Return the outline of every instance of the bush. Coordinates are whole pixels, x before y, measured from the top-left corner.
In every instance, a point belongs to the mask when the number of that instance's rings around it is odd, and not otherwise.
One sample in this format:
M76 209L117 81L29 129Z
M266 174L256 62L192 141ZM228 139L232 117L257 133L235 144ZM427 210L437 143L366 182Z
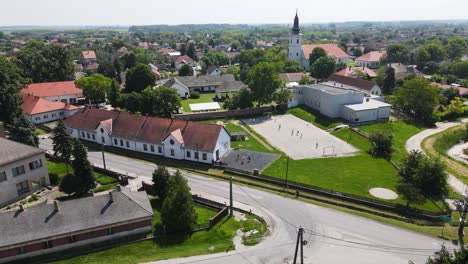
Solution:
M200 93L197 91L194 91L190 92L190 98L193 99L199 99L200 97Z
M75 192L75 188L76 182L75 178L72 174L68 174L61 180L59 188L60 190L61 191L69 195Z
M49 173L49 177L51 185L57 186L58 185L60 180L59 176L55 173Z
M369 136L370 139L373 144L371 151L375 156L380 157L390 158L391 156L393 139L393 135L384 133L382 132L375 132Z

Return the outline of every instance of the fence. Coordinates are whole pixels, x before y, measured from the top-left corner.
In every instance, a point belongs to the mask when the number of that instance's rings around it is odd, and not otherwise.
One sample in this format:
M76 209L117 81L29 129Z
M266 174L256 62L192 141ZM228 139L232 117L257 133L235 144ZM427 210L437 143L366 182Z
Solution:
M286 107L282 105L277 106L272 106L256 107L245 109L232 110L224 111L211 112L195 113L180 114L175 116L175 119L193 121L223 118L240 117L244 117L260 115L271 112L279 111Z

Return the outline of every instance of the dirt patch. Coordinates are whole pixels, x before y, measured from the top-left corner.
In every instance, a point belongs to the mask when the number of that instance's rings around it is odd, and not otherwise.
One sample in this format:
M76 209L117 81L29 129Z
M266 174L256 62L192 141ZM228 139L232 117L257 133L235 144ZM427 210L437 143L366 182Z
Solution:
M369 190L369 193L373 196L381 199L390 200L394 200L398 198L398 194L393 191L389 189L383 188L373 188Z

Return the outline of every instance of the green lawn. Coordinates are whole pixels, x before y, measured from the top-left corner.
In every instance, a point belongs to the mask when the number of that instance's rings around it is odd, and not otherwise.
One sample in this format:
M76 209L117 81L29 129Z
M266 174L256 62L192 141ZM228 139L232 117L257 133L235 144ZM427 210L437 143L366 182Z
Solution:
M232 240L236 234L236 230L241 228L241 224L234 219L225 218L212 228L206 231L199 231L192 234L184 235L174 235L170 238L146 241L133 243L81 256L58 262L59 263L84 263L88 264L109 263L118 264L137 263L160 260L179 257L184 257L225 251L235 249ZM217 212L203 207L196 206L198 217L197 223L205 223ZM153 219L153 224L157 225L161 222L159 211L161 205L157 199L151 200L155 215Z
M460 141L464 139L465 135L465 126L460 125L449 129L445 131L444 132L440 137L436 139L433 146L436 151L442 155L443 155L450 158L451 157L447 154L447 150L451 148L453 146L459 143L460 143Z
M320 128L325 130L331 128L332 128L340 124L340 122L335 119L330 118L321 114L317 111L309 107L305 106L301 106L289 109L287 111L288 114L291 114L299 118L311 123L316 126Z
M201 103L214 102L213 99L215 97L215 93L200 93L200 98L196 99L182 99L182 101L181 102L185 113L186 112L191 112L191 110L189 106L190 104ZM222 110L224 104L223 102L218 102Z

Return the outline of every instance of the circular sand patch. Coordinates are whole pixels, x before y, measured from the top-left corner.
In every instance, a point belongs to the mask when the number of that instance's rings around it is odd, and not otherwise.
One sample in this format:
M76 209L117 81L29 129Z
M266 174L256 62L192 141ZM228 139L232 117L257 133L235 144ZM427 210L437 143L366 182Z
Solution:
M375 197L388 200L393 200L398 198L398 194L393 191L389 189L383 188L373 188L369 190L370 194Z

